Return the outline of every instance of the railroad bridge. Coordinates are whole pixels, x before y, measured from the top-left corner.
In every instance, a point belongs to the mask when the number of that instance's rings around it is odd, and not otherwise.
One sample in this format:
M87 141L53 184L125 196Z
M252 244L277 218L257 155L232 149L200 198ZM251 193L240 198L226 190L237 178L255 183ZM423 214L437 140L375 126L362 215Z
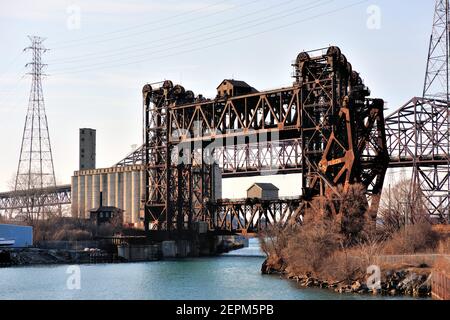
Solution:
M361 183L367 190L367 210L374 216L377 209L387 166L410 168L413 172L413 186L429 215L441 221L449 221L449 151L450 145L448 102L434 98L414 98L390 115L383 117L383 100L368 98L370 91L337 46L299 54L294 64L294 84L290 87L261 92L243 82L231 80L222 82L215 99L207 99L169 81L144 86L143 95L145 144L111 168L97 170L139 172L141 183L143 216L148 230L190 230L194 221L207 221L211 230L235 232L253 232L275 221L287 223L300 219L305 209L314 197L338 198L351 183ZM297 188L303 196L272 201L260 201L252 199L228 200L217 197L215 181L218 166L223 178L273 174L303 173ZM70 186L58 186L49 190L33 190L18 194L10 192L0 194L0 210L23 209L43 203L55 205L70 204L76 196ZM339 205L332 210L339 215ZM418 202L412 197L411 204ZM85 175L81 170L76 175Z
M145 143L142 149L145 177L144 222L146 230L189 230L193 221L207 221L211 229L244 232L257 231L263 220L266 224L276 222L287 223L299 221L306 208L312 205L314 199L340 199L352 184L362 184L367 194L367 203L363 205L372 217L376 216L389 156L386 141L383 99L369 99L370 91L364 84L360 76L336 46L315 51L299 53L294 66L294 83L292 87L260 92L242 82L224 81L218 89L218 96L212 100L196 97L191 91L165 80L160 87L154 88L149 84L143 87L145 125L144 130ZM225 201L214 197L214 161L221 158L224 174L232 168L234 175L241 173L254 174L266 169L281 172L302 172L302 177L297 186L302 195L297 199L282 199L274 201ZM330 208L333 214L341 215L341 210L338 200Z

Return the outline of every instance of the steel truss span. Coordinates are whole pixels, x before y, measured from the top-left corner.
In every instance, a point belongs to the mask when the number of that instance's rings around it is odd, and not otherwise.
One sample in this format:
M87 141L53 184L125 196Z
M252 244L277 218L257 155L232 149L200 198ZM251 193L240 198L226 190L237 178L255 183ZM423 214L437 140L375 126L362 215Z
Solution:
M251 233L256 233L274 224L285 226L289 224L301 223L302 217L302 213L304 202L299 198L285 198L274 201L267 201L256 199L228 200L224 199L217 201L213 224L216 229L231 232L238 232L246 234Z
M331 47L324 50L299 54L295 64L295 81L292 87L260 92L253 89L237 94L238 88L228 90L220 89L215 100L204 99L167 80L158 87L147 85L143 88L145 122L143 155L146 180L145 223L147 229L180 230L190 229L194 221L207 221L211 229L218 230L225 228L226 215L235 215L229 204L221 203L216 197L214 188L215 166L211 159L217 159L225 174L245 173L252 174L264 168L269 171L303 172L303 181L297 185L302 189L301 206L291 211L298 215L313 199L340 198L354 182L363 184L369 198L365 208L372 214L376 213L384 177L388 162L388 154L384 128L383 101L379 99L368 99L369 91L358 74L337 47ZM258 223L245 223L253 220L255 210L239 209L242 222L230 225L241 232L247 232ZM286 202L279 206L270 206L272 217L286 217L281 208L293 207ZM342 214L338 204L331 209L334 214Z
M449 102L447 101L416 97L412 99L397 111L386 118L387 129L387 141L391 156L391 166L410 167L414 170L411 183L411 198L410 206L422 206L429 216L437 219L441 222L449 222L450 182L449 176L450 172L450 139Z
M18 210L20 215L20 210L27 212L27 208L42 207L59 208L60 205L71 204L71 185L60 185L62 186L50 187L39 189L24 190L13 192L8 192L0 193L0 211Z

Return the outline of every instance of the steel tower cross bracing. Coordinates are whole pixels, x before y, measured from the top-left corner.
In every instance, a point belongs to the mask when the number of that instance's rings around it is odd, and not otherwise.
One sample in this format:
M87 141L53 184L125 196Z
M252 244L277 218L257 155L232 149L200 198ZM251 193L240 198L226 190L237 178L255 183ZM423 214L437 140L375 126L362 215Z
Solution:
M367 197L360 209L375 218L388 161L383 112L384 101L380 99L369 99L370 91L337 46L299 54L294 66L296 70L295 83L290 87L260 92L241 81L224 80L218 88L218 94L215 99L207 99L166 80L161 87L144 86L143 91L145 125L143 154L145 175L145 229L171 231L178 233L194 228L197 222L207 223L210 230L247 233L256 232L265 225L277 222L288 223L297 222L309 207L316 206L316 199L321 207L316 212L328 210L342 218L344 213L343 196L353 184L360 184ZM235 163L242 153L251 154L254 147L258 155L265 150L271 155L256 158L266 161L258 167L275 164L290 150L296 159L290 165L302 163L303 181L298 181L297 189L302 189L302 196L291 199L270 200L259 202L253 198L238 202L221 199L216 192L216 179L214 159L231 156ZM334 204L325 208L327 198ZM302 142L298 153L298 140ZM279 144L283 147L271 147Z
M414 214L410 215L409 220L413 221L417 213L422 213L440 222L448 222L450 217L450 150L449 77L449 0L436 0L432 31L430 39L424 86L422 97L415 97L392 114L386 118L388 142L388 149L390 150L391 166L412 167L411 188L411 201L407 204Z
M449 44L450 21L449 16L449 0L436 0L432 31L430 40L423 94L424 103L416 103L414 108L415 112L415 152L412 183L412 190L414 202L422 203L427 210L429 215L437 217L442 222L449 221L450 199L450 134L449 103L450 99L449 90ZM442 162L427 163L422 160L425 155L431 155L434 159L444 158Z
M449 0L436 0L435 9L433 21L432 32L430 39L429 48L426 71L423 93L423 97L426 98L442 100L448 101L450 97L449 94L449 22Z
M22 210L21 214L28 219L38 219L56 209L54 203L51 207L46 205L47 199L46 193L39 190L48 190L49 187L56 187L56 183L52 152L49 133L42 86L42 81L43 71L46 65L42 63L42 56L47 50L43 45L44 38L30 35L31 45L23 50L32 52L32 62L25 65L31 69L29 73L32 79L27 113L24 127L18 167L16 175L14 190L15 193L21 193L23 199L23 193L27 191L27 196L25 201L26 205Z

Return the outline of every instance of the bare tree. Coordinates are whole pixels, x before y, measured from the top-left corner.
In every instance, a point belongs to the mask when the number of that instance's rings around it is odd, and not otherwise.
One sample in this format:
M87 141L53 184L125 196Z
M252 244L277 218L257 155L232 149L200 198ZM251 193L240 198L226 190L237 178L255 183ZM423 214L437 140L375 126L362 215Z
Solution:
M401 229L408 224L420 223L428 220L423 205L423 196L420 190L413 191L411 180L404 179L391 186L384 190L380 205L379 216L381 219L383 230L388 234L392 234Z

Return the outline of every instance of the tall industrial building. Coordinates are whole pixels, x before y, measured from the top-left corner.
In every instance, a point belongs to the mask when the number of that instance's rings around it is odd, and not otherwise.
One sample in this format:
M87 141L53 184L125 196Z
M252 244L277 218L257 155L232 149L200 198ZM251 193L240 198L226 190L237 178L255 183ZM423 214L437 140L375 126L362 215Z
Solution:
M105 206L112 206L124 210L124 223L138 227L140 220L140 214L141 200L145 191L143 170L141 165L132 165L134 166L115 167L100 169L81 170L74 172L72 179L72 216L85 219L89 219L89 210L100 207L100 194L102 194L102 204Z
M96 129L81 128L79 132L79 171L75 171L72 180L72 217L85 218L89 218L89 212L91 209L98 208L100 204L100 197L102 194L102 205L116 207L124 210L124 223L136 225L140 222L140 210L142 193L145 189L143 185L144 181L142 166L138 165L100 169L96 169Z
M96 130L87 128L80 129L79 148L80 146L79 155L79 169L82 170L95 169L96 165Z

